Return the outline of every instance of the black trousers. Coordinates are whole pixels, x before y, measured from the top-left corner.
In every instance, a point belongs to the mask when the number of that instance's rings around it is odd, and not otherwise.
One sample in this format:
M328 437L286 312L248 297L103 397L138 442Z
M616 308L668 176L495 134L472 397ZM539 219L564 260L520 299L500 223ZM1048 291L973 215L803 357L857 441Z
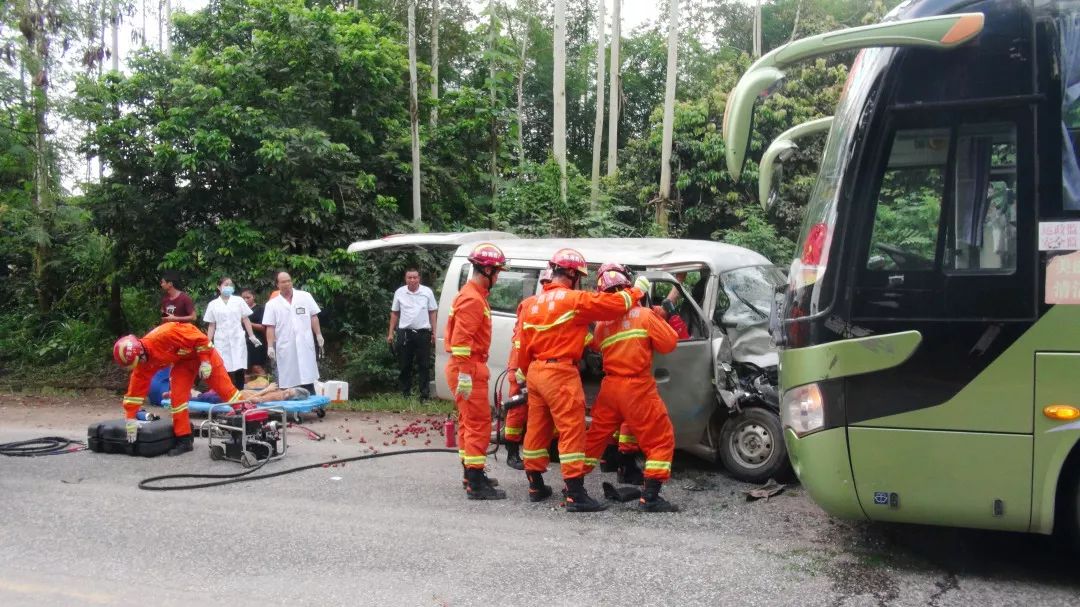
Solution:
M399 361L399 387L402 394L407 397L411 393L413 370L414 364L418 369L418 391L421 398L429 398L431 342L431 329L414 330L410 329L397 329L396 334L396 348Z

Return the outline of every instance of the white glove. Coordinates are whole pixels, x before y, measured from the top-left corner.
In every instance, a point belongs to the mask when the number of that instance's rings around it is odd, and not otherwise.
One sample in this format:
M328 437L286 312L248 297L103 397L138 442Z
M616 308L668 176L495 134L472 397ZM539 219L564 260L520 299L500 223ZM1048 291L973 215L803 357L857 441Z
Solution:
M276 358L276 353L275 348L273 345L269 345L267 351L267 355L271 360L275 360Z
M137 420L133 419L127 419L125 425L127 442L132 443L136 442L138 429L138 424Z
M526 383L526 376L519 367L515 372L514 377L519 386L524 387Z
M647 278L642 276L635 279L634 287L648 294L651 288L651 284Z
M204 380L208 378L211 374L212 370L212 365L208 362L205 361L200 363L198 371L199 378Z
M473 385L471 375L462 373L458 375L458 380L456 394L467 400L471 394Z
M248 341L256 348L261 346L262 342L253 334L248 334Z

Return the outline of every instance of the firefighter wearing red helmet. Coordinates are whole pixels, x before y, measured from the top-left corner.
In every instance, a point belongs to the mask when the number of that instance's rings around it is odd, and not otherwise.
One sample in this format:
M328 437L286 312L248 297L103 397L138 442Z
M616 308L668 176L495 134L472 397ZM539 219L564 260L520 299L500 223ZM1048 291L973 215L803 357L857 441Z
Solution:
M587 273L586 261L580 252L573 249L561 249L554 254L549 263L553 278L524 313L518 367L525 372L529 399L527 427L522 453L529 484L529 501L541 501L551 495L551 489L544 484L542 473L546 471L549 460L548 447L556 428L559 434L559 454L562 473L566 487L566 510L571 513L603 510L606 506L592 499L584 489L585 459L585 399L578 366L590 322L615 319L626 313L644 295L641 290L633 288L615 293L601 293L576 290L578 283Z
M507 452L506 462L509 467L519 470L524 470L524 464L520 452L521 444L523 439L528 410L526 405L507 410L503 437ZM525 384L524 372L517 368L524 312L533 304L537 296L533 294L520 301L516 311L516 320L512 335L512 341L507 364L507 374L509 378L509 397L512 398L520 394ZM541 287L551 282L552 272L550 268L545 268L540 272L539 281Z
M590 348L602 352L604 372L601 388L592 410L592 423L587 433L585 467L588 472L596 465L613 431L622 424L630 430L620 430L620 452L624 452L622 436L635 436L646 457L643 489L639 508L646 512L674 512L679 509L659 496L662 485L669 478L675 442L672 425L665 405L659 395L652 371L653 351L668 353L675 349L679 335L649 307L634 307L617 318L596 324ZM612 267L600 276L597 286L598 291L615 294L631 288L629 273L623 267ZM638 284L647 289L647 281L640 277ZM624 478L628 473L625 467L620 471Z
M128 442L134 442L137 437L136 415L149 391L152 378L158 371L171 365L170 380L171 407L174 434L177 439L175 446L167 453L173 457L193 450L192 431L189 419L188 402L196 377L207 380L210 387L229 403L239 401L240 393L232 383L221 358L206 335L189 323L167 322L157 327L140 339L133 335L122 337L114 343L113 356L117 364L132 371L123 401Z
M449 386L454 396L460 423L458 433L459 454L464 468L466 497L473 500L505 499L505 492L495 487L484 471L492 424L488 395L489 372L487 362L491 339L491 314L487 299L500 271L505 267L506 258L498 247L490 243L482 243L473 248L468 257L473 269L472 276L456 296L448 316L445 334L446 351L452 354L445 370Z

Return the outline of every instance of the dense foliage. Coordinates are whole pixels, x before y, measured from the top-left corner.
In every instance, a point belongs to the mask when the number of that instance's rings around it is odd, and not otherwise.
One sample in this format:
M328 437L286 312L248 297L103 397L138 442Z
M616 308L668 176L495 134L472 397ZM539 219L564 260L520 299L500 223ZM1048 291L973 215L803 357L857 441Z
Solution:
M634 236L658 234L655 203L660 171L660 125L666 58L666 23L650 23L622 35L622 62L621 107L618 173L603 180L600 204L589 205L589 170L593 130L596 36L593 2L570 3L567 49L567 135L570 163L567 201L560 203L558 166L552 159L552 19L550 2L441 0L439 99L429 97L431 66L420 65L423 224L411 226L408 73L405 1L211 0L202 11L174 14L171 50L145 44L128 55L120 72L108 70L104 15L114 6L133 20L134 4L107 0L12 0L0 12L0 183L0 368L17 376L97 373L105 367L110 339L125 331L144 331L156 321L157 281L163 269L178 270L202 309L222 274L266 296L274 268L284 268L326 308L323 317L335 362L358 385L376 386L386 378L387 349L380 339L392 290L408 264L421 264L427 284L439 284L442 263L432 254L354 256L343 250L352 241L403 231L499 228L527 236ZM809 141L788 165L779 207L766 215L756 203L756 159L773 137L796 123L832 113L846 74L846 56L803 66L759 109L750 162L743 180L734 184L724 169L720 126L726 95L750 62L750 9L738 0L683 0L673 163L672 236L724 240L758 250L778 263L787 263L822 145ZM764 4L764 47L879 17L885 8L868 0L775 0ZM418 1L417 48L421 62L431 57L431 3Z

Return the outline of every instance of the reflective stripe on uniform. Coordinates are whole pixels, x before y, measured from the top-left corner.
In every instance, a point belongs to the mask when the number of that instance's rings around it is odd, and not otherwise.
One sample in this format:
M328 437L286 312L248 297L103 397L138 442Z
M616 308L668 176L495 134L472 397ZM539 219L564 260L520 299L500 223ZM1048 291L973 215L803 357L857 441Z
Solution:
M653 460L647 460L645 464L645 470L661 470L670 472L671 468L671 462L667 461Z
M584 463L589 466L596 467L599 463L599 459L597 458L585 458Z
M538 331L545 331L570 321L576 316L576 310L570 310L563 314L550 324L544 325L525 323L523 325L523 329L530 329Z
M174 415L178 413L182 412L188 409L188 406L186 402L185 404L177 406L171 407L171 411Z
M143 401L143 397L133 397L125 396L122 402L126 404L132 404L141 405Z
M547 449L529 450L526 449L521 451L523 459L538 459L545 458L545 459L549 457L549 453Z
M521 343L520 345L520 340L513 340L513 348L518 349L520 349Z
M242 395L240 391L236 391L233 396L227 401L227 405L238 401L242 399Z
M631 329L616 333L604 339L601 343L600 347L602 350L618 342L629 339L642 338L648 338L648 331L645 329Z
M633 304L633 300L629 293L625 289L618 292L624 299L626 309L629 310Z
M463 449L459 449L458 452L459 458L465 459L465 452Z
M456 356L460 356L467 357L471 356L471 346L452 346L451 351L452 355Z
M637 444L638 442L635 436L631 435L626 435L620 434L618 437L618 442L626 444Z
M480 455L478 456L463 456L462 458L463 462L467 465L471 464L475 465L478 464L483 465L486 461L486 455Z
M523 427L514 427L506 426L504 432L506 436L520 436L523 432Z
M197 346L195 349L196 352L202 352L214 349L213 343L208 345L202 346Z
M562 464L577 462L586 460L585 453L581 452L574 452L572 453L560 453L559 459Z

